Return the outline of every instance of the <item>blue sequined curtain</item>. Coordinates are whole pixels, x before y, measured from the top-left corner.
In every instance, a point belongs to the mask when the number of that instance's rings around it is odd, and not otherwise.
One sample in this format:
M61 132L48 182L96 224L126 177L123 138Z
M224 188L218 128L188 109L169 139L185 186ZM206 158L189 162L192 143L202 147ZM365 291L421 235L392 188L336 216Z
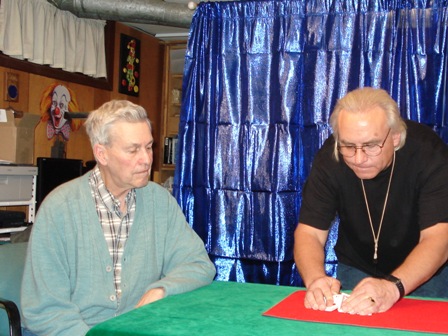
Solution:
M350 90L360 86L384 87L398 102L403 116L429 124L446 139L446 135L447 19L447 1L396 1L376 0L342 1L307 0L303 1L257 1L201 3L194 14L186 53L177 165L175 175L174 192L190 224L206 243L206 247L217 268L217 279L290 285L303 285L293 263L293 232L296 227L301 200L301 192L315 153L331 132L328 124L329 116L336 100ZM337 262L333 249L337 234L333 228L327 246L326 271L334 276Z

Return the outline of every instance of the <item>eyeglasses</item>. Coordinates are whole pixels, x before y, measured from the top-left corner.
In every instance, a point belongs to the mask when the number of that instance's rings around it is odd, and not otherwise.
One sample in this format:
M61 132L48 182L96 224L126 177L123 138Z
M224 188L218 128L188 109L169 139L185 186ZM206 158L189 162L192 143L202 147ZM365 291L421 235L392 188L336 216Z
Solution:
M360 149L368 156L377 156L381 153L387 139L391 130L389 127L389 130L384 140L381 145L377 144L365 144L361 146L352 146L354 145L346 146L342 146L338 145L337 147L340 154L345 157L351 157L355 156L358 149Z

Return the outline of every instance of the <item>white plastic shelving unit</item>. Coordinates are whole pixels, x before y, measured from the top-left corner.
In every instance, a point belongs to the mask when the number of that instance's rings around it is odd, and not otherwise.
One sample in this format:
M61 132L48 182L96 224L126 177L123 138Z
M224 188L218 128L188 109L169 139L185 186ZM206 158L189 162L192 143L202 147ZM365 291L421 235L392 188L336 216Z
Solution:
M0 206L6 207L9 206L28 206L28 223L34 223L36 202L36 187L38 168L34 166L6 165L0 165ZM20 226L22 227L0 228L0 234L18 232L24 230L29 226Z

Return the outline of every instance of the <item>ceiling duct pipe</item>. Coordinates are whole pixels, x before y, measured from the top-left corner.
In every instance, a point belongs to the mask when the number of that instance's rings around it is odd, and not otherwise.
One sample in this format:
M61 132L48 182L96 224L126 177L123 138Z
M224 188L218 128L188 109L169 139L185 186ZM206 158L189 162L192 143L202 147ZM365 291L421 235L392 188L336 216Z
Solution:
M162 0L68 0L46 0L61 10L69 11L80 18L107 20L122 22L127 22L152 24L177 27L182 28L190 28L191 23L194 10L189 9L187 4L167 2Z

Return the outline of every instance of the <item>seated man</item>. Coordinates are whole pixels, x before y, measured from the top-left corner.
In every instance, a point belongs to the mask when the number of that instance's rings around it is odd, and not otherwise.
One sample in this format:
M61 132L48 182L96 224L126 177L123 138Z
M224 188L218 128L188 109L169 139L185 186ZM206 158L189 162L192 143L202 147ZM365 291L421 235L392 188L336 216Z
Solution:
M334 133L324 144L316 155L310 175L304 188L299 223L295 233L295 261L307 289L305 304L307 308L323 310L333 304L333 295L341 289L353 289L350 298L341 305L345 312L364 315L386 311L402 297L413 292L417 295L447 297L448 269L446 265L448 250L448 147L429 127L410 121L404 121L400 116L397 104L384 90L368 88L351 91L337 103L330 120ZM337 242L335 248L338 259L337 280L327 276L324 269L324 248L330 226L337 213L340 219Z
M90 114L85 124L97 164L90 172L55 189L46 197L39 210L30 239L22 287L22 308L26 330L38 335L85 335L92 326L137 307L151 303L166 296L186 292L211 283L215 274L215 269L208 257L203 242L190 227L175 199L163 187L148 181L153 160L153 140L150 122L144 109L130 102L112 100Z

